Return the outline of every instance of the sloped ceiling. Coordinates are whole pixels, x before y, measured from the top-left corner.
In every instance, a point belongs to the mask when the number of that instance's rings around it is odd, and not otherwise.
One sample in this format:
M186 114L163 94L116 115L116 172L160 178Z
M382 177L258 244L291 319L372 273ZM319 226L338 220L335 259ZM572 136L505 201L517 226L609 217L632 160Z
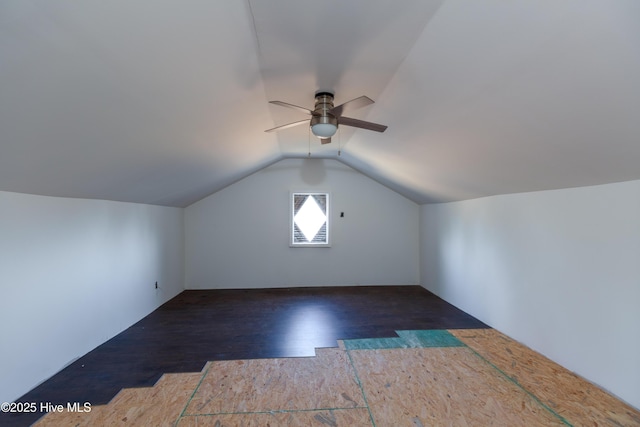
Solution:
M640 2L633 0L504 1L500 0L251 0L247 1L171 0L2 0L0 6L0 190L58 196L104 199L184 207L282 158L307 156L338 159L419 203L459 200L498 194L571 187L640 179ZM365 94L377 102L349 115L390 126L384 134L342 126L332 144L321 146L304 125L269 134L265 129L305 118L300 112L268 104L268 100L279 100L311 108L317 90L333 91L338 104Z

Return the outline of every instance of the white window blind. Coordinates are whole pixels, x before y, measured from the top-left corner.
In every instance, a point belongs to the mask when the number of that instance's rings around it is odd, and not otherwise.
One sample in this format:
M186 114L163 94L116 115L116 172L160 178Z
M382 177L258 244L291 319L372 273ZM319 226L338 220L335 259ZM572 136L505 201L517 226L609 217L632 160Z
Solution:
M329 246L329 193L292 193L291 202L291 246Z

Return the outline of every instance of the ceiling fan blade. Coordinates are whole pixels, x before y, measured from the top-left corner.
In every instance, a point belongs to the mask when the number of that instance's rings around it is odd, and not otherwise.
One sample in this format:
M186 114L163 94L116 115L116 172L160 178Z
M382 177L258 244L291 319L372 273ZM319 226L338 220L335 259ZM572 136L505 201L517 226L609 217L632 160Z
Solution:
M347 117L339 117L337 122L341 125L345 125L374 131L379 132L384 132L387 128L387 126L361 120Z
M327 144L331 143L331 137L327 138L321 138L320 140L321 144Z
M316 115L318 114L309 109L292 104L280 101L269 101L269 103L281 106L298 110L309 115Z
M353 111L354 110L374 103L375 102L366 96L362 96L349 101L348 101L329 110L329 113L335 115L333 116L339 117L345 112Z
M264 131L267 132L277 131L304 124L309 124L309 119L305 119L303 120L302 120L283 125L279 126L266 130Z

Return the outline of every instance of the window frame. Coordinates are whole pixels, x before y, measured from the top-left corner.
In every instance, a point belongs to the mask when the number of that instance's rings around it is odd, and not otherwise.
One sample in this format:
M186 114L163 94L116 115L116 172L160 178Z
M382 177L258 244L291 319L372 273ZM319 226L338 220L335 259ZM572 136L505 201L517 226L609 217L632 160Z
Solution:
M289 202L289 247L296 248L326 248L331 247L331 236L332 234L330 229L331 225L331 192L327 191L299 191L290 191ZM326 196L326 242L295 242L295 223L294 218L295 214L294 210L295 210L294 200L296 195L305 195L309 196L318 195L322 195Z

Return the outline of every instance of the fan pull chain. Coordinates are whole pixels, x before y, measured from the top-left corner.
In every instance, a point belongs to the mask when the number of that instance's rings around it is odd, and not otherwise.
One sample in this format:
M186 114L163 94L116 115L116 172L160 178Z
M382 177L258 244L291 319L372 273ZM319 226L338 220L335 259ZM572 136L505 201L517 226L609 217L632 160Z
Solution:
M310 144L311 138L311 128L309 125L308 132L308 156L310 159L311 155L310 148L311 146L311 142Z
M341 130L339 126L338 129L338 147L339 145L338 153L339 158L341 155Z

